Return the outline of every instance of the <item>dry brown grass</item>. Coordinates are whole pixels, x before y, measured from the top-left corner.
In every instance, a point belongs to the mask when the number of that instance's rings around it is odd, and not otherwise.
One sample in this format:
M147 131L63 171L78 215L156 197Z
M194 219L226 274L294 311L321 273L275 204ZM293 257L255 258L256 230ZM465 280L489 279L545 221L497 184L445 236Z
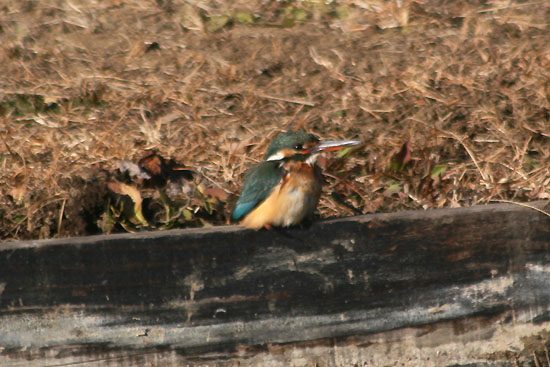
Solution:
M360 138L365 147L343 158L327 157L327 187L318 211L323 216L478 204L498 200L526 201L548 197L550 138L550 3L546 1L342 1L337 4L312 1L219 1L215 2L168 0L27 1L9 2L0 7L0 219L0 239L16 239L79 235L99 232L106 220L104 213L110 204L107 183L121 178L115 167L123 160L135 161L153 151L199 172L193 187L172 197L198 217L205 202L193 200L199 179L207 187L238 195L243 173L261 158L270 139L281 130L303 128L326 138ZM234 196L229 196L227 205L218 204L215 213L189 225L226 223ZM152 206L159 193L137 184ZM152 228L161 228L150 218Z

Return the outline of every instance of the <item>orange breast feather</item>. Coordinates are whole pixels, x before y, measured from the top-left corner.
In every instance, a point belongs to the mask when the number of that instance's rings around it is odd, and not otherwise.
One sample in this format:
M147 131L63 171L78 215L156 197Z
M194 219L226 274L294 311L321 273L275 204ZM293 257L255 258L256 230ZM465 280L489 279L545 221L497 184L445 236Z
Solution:
M284 167L288 172L285 176L280 184L274 187L270 195L259 205L244 218L241 224L247 227L257 229L267 225L287 227L299 223L304 219L313 213L317 205L321 191L321 184L320 175L317 167L313 167L304 162L298 161L291 161Z

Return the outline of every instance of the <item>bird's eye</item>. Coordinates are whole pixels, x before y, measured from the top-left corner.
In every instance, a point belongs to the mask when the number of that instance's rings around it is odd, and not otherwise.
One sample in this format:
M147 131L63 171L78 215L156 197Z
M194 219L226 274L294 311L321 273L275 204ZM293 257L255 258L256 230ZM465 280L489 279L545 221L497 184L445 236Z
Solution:
M294 149L298 150L302 150L303 148L302 144L296 144L294 147Z

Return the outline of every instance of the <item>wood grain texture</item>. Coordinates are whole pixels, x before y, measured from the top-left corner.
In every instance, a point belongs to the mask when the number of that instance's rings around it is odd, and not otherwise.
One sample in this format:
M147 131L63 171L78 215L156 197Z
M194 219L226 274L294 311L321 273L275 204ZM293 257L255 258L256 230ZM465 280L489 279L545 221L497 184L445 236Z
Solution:
M550 312L550 219L535 210L510 204L500 204L467 208L371 215L315 222L307 227L265 231L246 230L235 226L0 244L0 328L11 331L0 333L1 356L14 365L22 361L36 360L35 365L89 361L93 358L127 360L127 365L139 365L153 355L160 365L192 363L192 358L234 362L244 355L248 361L261 352L273 359L269 348L307 343L320 348L329 340L366 340L373 335L388 335L399 330L423 330L427 326L475 320L476 329L493 328L492 319L504 324L546 325ZM442 344L452 341L453 334L429 342Z

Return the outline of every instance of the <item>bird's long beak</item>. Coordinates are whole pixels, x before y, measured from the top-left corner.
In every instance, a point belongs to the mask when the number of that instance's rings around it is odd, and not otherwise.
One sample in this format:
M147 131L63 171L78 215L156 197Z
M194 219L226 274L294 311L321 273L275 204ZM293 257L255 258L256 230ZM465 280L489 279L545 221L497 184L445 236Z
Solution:
M324 151L332 151L341 149L347 147L359 145L361 144L361 141L355 140L331 140L329 141L322 141L312 149L313 154L314 153Z

